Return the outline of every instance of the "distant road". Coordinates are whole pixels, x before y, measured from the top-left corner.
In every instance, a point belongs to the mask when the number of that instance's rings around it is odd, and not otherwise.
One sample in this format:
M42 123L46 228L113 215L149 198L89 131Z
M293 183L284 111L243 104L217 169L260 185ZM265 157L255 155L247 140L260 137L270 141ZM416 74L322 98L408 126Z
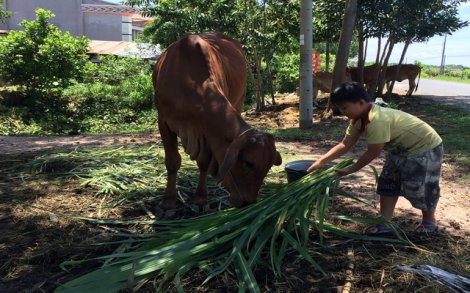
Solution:
M470 84L442 81L425 79L421 78L419 82L418 90L412 94L415 96L426 96L422 98L430 99L441 102L444 104L456 105L460 106L469 111L470 111ZM395 84L399 86L394 89L394 93L405 94L408 89L408 80Z

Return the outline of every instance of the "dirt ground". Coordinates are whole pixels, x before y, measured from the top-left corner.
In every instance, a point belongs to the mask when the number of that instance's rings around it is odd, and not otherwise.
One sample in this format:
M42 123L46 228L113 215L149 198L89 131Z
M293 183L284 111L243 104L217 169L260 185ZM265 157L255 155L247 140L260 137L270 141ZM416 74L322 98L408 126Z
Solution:
M0 136L0 216L0 275L3 285L0 284L0 292L40 292L49 291L66 276L55 266L62 261L57 259L67 252L69 257L74 257L73 253L64 250L79 246L80 241L97 233L85 225L68 222L58 224L50 210L66 215L97 216L89 210L91 206L97 206L97 199L81 186L40 185L24 187L21 182L21 174L15 174L15 178L6 176L9 170L27 162L39 154L71 150L78 146L88 148L134 144L143 144L159 141L159 136L157 132L141 134L60 136L54 137L28 137ZM460 237L468 242L470 238L470 182L464 180L451 163L445 158L442 171L441 197L436 214L441 232ZM258 113L249 110L242 115L253 127L286 129L298 127L298 97L293 94L277 99L277 105L269 106L269 111ZM316 159L342 138L338 135L325 135L318 141L305 141L301 142L283 141L275 142L278 147L286 150L290 157L282 163L297 159ZM366 168L357 174L342 179L341 185L356 195L373 203L378 202L374 191L375 179L371 170ZM406 230L411 232L419 222L421 216L405 199L400 198L396 210L397 223ZM345 126L347 121L340 117L325 121L315 120L315 127L310 131L320 131L329 125ZM377 208L355 204L354 207L344 206L345 209L361 209L372 215L377 213ZM78 257L105 252L97 248L80 250ZM356 158L365 150L366 143L362 142L350 154ZM382 156L371 163L380 171L383 161ZM48 245L49 238L62 239L64 243L56 242Z

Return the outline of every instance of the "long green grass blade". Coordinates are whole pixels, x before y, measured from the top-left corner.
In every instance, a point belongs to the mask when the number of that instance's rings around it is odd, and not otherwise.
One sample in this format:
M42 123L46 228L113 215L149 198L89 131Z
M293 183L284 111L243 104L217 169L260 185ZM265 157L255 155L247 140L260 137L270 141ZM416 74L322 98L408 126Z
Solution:
M247 287L250 292L255 293L259 293L260 289L258 285L251 269L243 255L241 253L237 253L237 257L236 258L238 267L241 272L245 286Z

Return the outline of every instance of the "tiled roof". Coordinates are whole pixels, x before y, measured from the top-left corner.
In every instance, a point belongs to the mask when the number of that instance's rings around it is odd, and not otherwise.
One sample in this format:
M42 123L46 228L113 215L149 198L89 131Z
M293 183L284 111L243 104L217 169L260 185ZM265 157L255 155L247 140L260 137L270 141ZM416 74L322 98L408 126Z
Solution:
M117 4L110 2L102 0L82 0L82 4L86 4L103 5L120 5L118 4Z
M159 46L146 43L140 43L121 41L108 41L92 40L89 45L88 49L87 54L94 55L113 55L127 57L142 58L146 59L158 57L161 53Z
M116 5L100 5L86 4L82 4L81 7L81 11L84 12L106 13L125 14L130 13L134 14L136 13L140 13L140 9L128 6Z

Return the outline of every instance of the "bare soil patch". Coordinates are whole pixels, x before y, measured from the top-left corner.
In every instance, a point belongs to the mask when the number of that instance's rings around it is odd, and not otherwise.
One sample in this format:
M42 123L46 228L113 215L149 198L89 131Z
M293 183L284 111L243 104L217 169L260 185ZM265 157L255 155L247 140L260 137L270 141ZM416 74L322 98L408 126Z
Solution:
M83 259L112 252L113 247L97 247L88 245L96 237L100 238L107 229L122 229L84 223L71 217L77 216L124 219L151 219L148 211L154 212L155 203L143 202L139 208L126 209L122 207L102 209L108 198L95 196L96 190L82 186L77 180L64 180L60 178L46 178L29 172L22 167L40 154L70 151L77 147L88 148L142 144L149 145L160 140L157 132L145 134L91 135L60 137L0 137L0 292L50 292L59 284L96 266L97 262L73 269L71 273L60 270L59 264L66 259ZM257 270L255 274L265 292L337 292L345 282L347 265L351 260L346 257L346 250L353 245L356 249L353 292L404 292L422 287L423 281L392 270L391 265L407 262L406 258L418 257L415 249L374 242L365 243L331 239L328 246L320 248L322 255L318 256L327 271L331 272L330 277L322 277L305 262L291 255L285 266L285 275L281 278L272 276L268 270ZM400 228L410 233L410 238L417 244L423 246L430 251L418 256L425 261L462 274L469 274L468 252L470 245L470 184L446 157L443 165L442 184L442 196L437 212L441 232L431 237L425 237L413 234L414 227L419 223L420 215L405 199L400 199L396 211L396 220ZM366 168L354 176L342 179L342 185L356 196L371 202L373 206L368 206L344 199L332 199L331 213L354 215L376 215L375 179L371 170ZM253 126L262 128L287 129L298 127L298 96L291 95L276 99L279 104L269 106L266 112L259 113L249 110L242 115ZM281 141L276 144L285 152L284 162L300 159L316 159L341 139L341 135L327 134L314 141ZM236 284L230 276L223 275L205 288L200 286L204 276L201 272L195 272L182 280L189 292L236 292ZM311 131L321 133L325 127L345 127L347 122L345 118L337 117L327 121L315 120L315 126ZM364 150L366 145L362 142L350 155L357 158ZM380 171L383 161L382 157L375 160L372 165ZM339 223L359 232L364 227L345 223ZM446 292L443 287L429 285L433 292ZM416 105L411 104L403 105L412 111ZM140 292L152 291L150 286Z

